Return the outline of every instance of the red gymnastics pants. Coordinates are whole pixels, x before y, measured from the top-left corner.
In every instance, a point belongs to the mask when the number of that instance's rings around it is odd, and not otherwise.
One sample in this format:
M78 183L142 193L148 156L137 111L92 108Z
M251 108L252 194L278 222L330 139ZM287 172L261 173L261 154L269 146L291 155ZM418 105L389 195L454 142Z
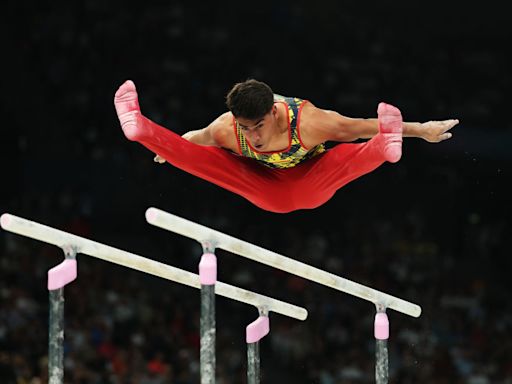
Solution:
M135 99L121 92L126 82L116 94L116 107L124 132L128 139L138 142L176 167L180 169L242 196L257 206L265 210L278 213L285 213L301 209L310 209L318 207L328 201L338 189L355 179L372 171L389 159L385 154L389 140L384 133L379 133L370 140L363 143L339 144L323 153L301 163L294 167L285 169L275 169L267 167L254 160L240 156L218 147L196 145L141 115L135 92ZM398 144L395 133L394 145Z

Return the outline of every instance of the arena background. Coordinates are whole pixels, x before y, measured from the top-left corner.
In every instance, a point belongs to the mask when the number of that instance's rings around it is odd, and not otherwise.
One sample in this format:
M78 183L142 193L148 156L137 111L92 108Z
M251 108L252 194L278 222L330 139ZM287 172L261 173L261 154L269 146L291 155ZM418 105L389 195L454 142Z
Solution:
M195 272L201 251L195 243L147 225L143 216L147 206L157 207L422 305L423 315L417 320L391 311L390 366L392 383L512 383L512 327L510 270L512 129L509 114L511 75L509 14L493 3L316 1L244 2L102 2L92 0L68 2L6 1L0 25L2 44L1 212L13 213ZM437 144L406 138L403 158L397 165L387 164L341 189L332 200L318 209L281 215L261 211L240 197L167 165L156 165L147 149L124 138L113 108L113 93L122 82L131 78L137 86L144 115L178 133L203 127L225 110L224 95L234 83L251 77L267 82L277 93L309 99L317 105L353 117L375 117L378 102L385 101L400 107L406 122L460 118L451 140ZM78 280L66 288L66 383L197 383L199 293L193 290L80 255ZM271 316L271 334L261 342L263 383L373 383L373 309L369 303L219 251L219 279L305 307L310 315L306 322L290 321L279 315ZM0 383L46 383L47 319L46 271L62 260L61 250L1 231L0 242ZM217 383L245 383L245 326L256 318L254 309L219 298L217 316Z

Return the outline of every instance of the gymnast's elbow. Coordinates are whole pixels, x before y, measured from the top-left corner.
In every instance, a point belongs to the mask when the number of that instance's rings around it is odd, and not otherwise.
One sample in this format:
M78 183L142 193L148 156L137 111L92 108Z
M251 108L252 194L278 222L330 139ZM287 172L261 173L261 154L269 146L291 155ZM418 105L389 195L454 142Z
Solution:
M214 141L210 131L208 127L202 129L189 131L182 135L183 138L195 144L207 146L217 145Z

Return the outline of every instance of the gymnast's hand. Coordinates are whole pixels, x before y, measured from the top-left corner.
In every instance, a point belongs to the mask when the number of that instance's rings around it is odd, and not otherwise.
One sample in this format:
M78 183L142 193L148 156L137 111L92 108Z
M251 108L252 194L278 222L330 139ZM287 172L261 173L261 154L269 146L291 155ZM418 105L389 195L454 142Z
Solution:
M156 155L153 160L155 160L153 161L161 164L166 162L166 160L162 157L158 155Z
M450 120L436 121L431 121L425 122L420 124L418 131L418 137L422 138L428 142L435 143L441 142L451 138L452 134L450 130L459 123L459 119L448 119Z

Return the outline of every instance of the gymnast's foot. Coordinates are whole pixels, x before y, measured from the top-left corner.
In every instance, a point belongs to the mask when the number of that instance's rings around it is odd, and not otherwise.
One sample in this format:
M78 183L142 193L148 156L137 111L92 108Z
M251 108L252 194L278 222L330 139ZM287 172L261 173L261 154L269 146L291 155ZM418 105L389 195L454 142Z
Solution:
M403 122L401 113L399 109L391 105L382 102L379 103L377 112L378 114L379 130L384 139L383 149L383 153L386 160L392 163L394 163L400 160L402 153L402 136L403 128L402 126Z
M123 131L126 137L130 140L135 141L139 140L148 134L147 130L144 126L141 116L137 93L135 85L131 80L128 80L121 85L115 94L114 101L117 114Z

